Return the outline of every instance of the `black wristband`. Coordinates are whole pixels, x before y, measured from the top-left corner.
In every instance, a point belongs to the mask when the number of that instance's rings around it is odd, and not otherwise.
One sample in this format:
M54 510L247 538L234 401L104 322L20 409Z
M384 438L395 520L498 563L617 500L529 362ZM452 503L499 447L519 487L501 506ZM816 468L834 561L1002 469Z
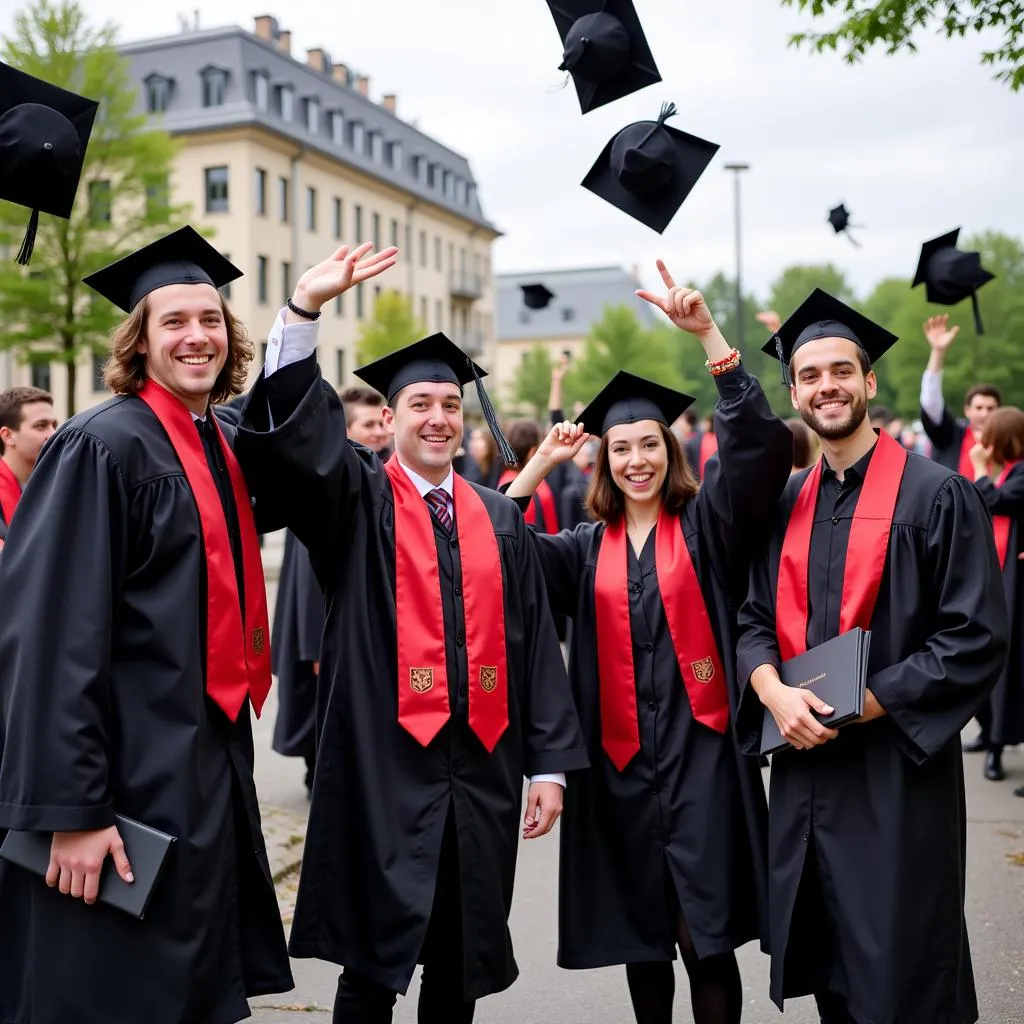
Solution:
M295 314L311 321L317 320L321 315L321 311L311 312L301 308L294 304L290 298L286 300L287 307Z

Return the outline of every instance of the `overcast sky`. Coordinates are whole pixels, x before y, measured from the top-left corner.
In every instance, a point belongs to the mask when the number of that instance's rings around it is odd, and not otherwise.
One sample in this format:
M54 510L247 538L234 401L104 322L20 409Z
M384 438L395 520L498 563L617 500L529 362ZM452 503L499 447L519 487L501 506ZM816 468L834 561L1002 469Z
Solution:
M919 54L885 58L881 53L852 68L834 54L818 55L787 48L787 35L810 21L774 0L635 0L664 81L582 117L572 84L562 89L561 43L545 0L332 0L289 0L277 9L253 7L253 0L209 0L199 12L201 29L236 23L251 30L253 15L272 13L292 35L293 56L318 46L371 79L371 97L397 92L399 114L471 160L486 214L505 235L495 245L495 266L500 272L635 263L651 284L654 258L662 255L678 277L701 280L735 265L732 175L722 168L731 161L751 164L742 181L744 283L763 296L779 270L792 263L832 261L845 270L861 294L886 275L912 276L921 242L960 225L966 233L992 228L1024 238L1024 92L1014 95L979 64L982 36L955 41L924 37ZM654 119L663 101L674 101L680 111L670 124L720 144L722 148L662 237L578 186L611 135L631 121ZM179 32L178 13L195 17L188 4L128 4L121 0L88 0L94 18L116 20L126 41ZM826 212L841 201L851 210L864 248L856 249L829 228ZM0 0L0 31L7 32L18 2Z

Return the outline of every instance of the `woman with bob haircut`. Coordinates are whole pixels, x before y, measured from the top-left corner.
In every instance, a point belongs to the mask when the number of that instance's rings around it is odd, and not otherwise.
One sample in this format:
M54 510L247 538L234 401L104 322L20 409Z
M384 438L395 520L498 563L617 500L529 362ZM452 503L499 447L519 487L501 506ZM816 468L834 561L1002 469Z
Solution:
M1011 624L1011 646L1004 670L989 698L992 721L984 771L985 777L991 781L1000 781L1006 777L1001 763L1003 746L1024 743L1024 650L1022 646L1021 613L1024 608L1024 565L1021 561L1023 540L1020 525L1024 512L1024 413L1018 407L1004 406L991 413L982 432L981 439L969 452L975 484L991 512L997 551L1002 568L1004 587ZM1013 791L1017 797L1024 797L1024 784Z
M568 780L561 831L559 966L574 970L624 964L637 1024L667 1024L672 1018L676 946L688 971L695 1024L733 1024L740 1020L743 994L734 949L761 934L766 907L765 848L767 811L758 759L740 757L733 739L735 607L745 592L748 559L768 525L791 468L792 436L721 334L699 292L677 287L661 260L657 262L668 296L637 292L701 342L719 393L715 419L719 448L699 486L669 425L693 402L688 396L620 371L576 421L557 424L506 493L523 500L556 465L572 457L594 432L602 439L587 499L593 521L553 536L535 532L553 612L573 617L570 676L593 768Z

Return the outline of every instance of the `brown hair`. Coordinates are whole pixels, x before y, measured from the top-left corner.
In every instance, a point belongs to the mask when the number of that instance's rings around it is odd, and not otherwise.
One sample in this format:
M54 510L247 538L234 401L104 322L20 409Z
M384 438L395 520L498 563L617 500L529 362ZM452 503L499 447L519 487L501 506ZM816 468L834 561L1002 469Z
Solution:
M509 443L515 453L518 465L522 466L527 460L532 449L540 445L543 438L541 430L535 421L527 419L519 419L510 423L505 433Z
M811 465L815 459L813 438L811 431L801 419L791 418L784 421L793 435L793 445L792 466L798 469L804 469Z
M0 428L6 427L12 431L17 431L21 427L23 420L23 407L28 404L43 402L53 405L53 399L50 393L42 389L30 386L15 386L0 392ZM4 452L4 443L0 437L0 455Z
M345 405L364 405L382 408L385 404L385 397L372 388L361 386L350 386L340 391L340 398Z
M483 438L485 443L487 453L486 458L483 462L478 462L478 466L485 474L490 472L492 468L499 460L499 451L497 442L487 425L483 426L474 427L473 430L479 432Z
M602 438L585 501L587 510L594 519L607 523L617 522L624 515L625 506L624 495L612 478L609 463L609 451L608 433ZM699 489L699 484L685 457L681 445L673 432L663 424L659 423L659 429L668 453L668 469L662 489L661 499L666 511L673 515L681 513L687 502L695 496Z
M987 421L980 440L984 446L992 448L994 460L1001 465L1024 458L1024 412L1013 406L1005 406L992 412Z
M141 390L147 378L145 357L139 350L138 345L145 337L148 310L148 295L138 302L132 311L113 331L111 337L111 353L104 367L104 383L114 394L136 394ZM219 295L221 310L224 316L228 339L228 349L226 362L215 382L210 395L211 404L222 403L246 390L248 365L254 357L254 348L241 321L235 318L223 296Z
M965 394L964 405L967 406L971 404L974 398L980 396L994 399L998 405L1002 405L1002 397L1000 389L993 385L984 383L979 383L970 387Z

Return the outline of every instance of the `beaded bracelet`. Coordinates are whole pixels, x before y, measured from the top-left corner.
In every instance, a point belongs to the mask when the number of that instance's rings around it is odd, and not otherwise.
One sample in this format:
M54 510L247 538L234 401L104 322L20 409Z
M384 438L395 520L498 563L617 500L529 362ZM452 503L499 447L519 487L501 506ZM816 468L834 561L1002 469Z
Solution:
M735 369L740 365L741 359L740 353L737 349L733 348L728 356L716 361L706 361L705 366L712 376L718 376Z

